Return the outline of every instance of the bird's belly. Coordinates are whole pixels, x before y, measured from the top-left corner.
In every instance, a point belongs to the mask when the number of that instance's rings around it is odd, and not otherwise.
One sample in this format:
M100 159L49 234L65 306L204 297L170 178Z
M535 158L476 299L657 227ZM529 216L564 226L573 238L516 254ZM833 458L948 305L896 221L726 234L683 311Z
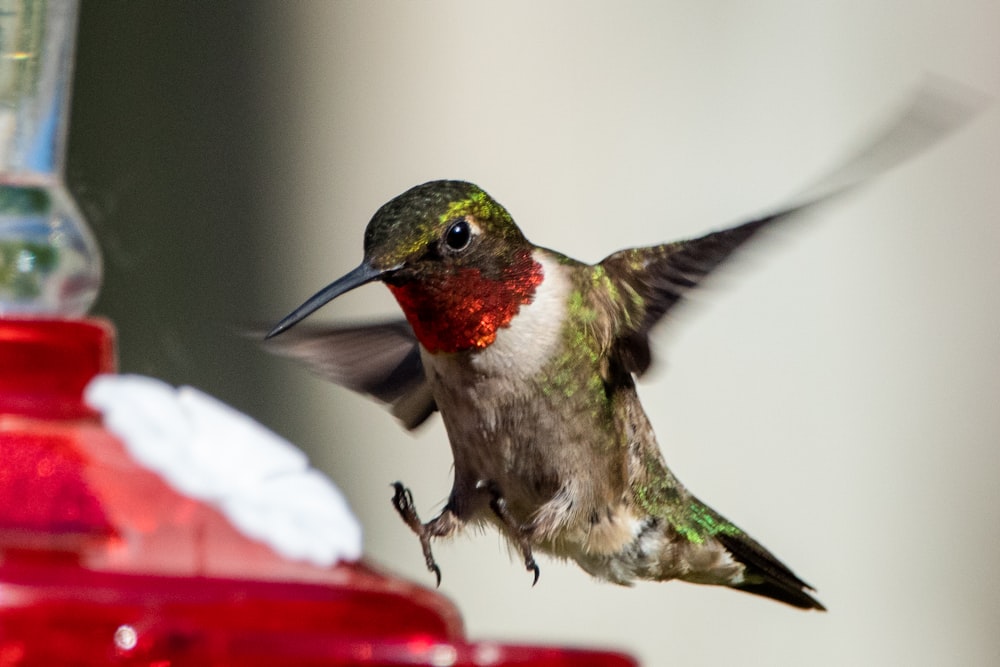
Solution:
M492 520L491 492L498 492L528 538L538 549L574 559L578 553L613 554L634 538L634 526L616 433L606 421L586 412L568 409L566 396L549 394L529 382L511 383L509 378L481 376L456 383L438 378L432 384L453 451L455 480L449 504L467 520Z
M474 387L466 387L439 403L454 456L456 490L470 491L487 483L500 490L512 511L523 520L557 493L567 471L560 469L558 450L573 445L565 441L565 433L558 415L536 397L502 395L491 390L488 382Z

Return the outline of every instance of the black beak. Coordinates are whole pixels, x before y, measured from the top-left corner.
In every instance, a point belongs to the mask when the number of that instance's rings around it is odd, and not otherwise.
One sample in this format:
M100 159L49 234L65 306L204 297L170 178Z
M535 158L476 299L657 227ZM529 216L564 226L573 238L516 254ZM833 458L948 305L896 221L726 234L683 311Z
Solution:
M366 262L363 263L350 272L319 291L282 320L266 334L265 339L269 339L282 333L310 315L328 302L349 291L380 278L393 271L378 269L371 266Z

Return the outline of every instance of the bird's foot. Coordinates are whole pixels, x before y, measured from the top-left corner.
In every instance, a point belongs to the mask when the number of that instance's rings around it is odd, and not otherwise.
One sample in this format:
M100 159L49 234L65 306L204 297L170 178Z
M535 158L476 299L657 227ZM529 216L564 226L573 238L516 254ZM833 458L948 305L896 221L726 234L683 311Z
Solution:
M536 585L540 575L540 569L534 558L528 535L528 530L514 518L510 512L505 499L496 483L491 481L480 481L477 486L490 494L490 507L494 514L506 528L507 532L516 543L523 557L526 570L533 573L533 579L532 586Z
M411 491L398 481L392 485L395 491L392 501L394 507L404 521L419 538L427 569L436 576L436 586L440 587L441 579L441 571L435 560L431 549L430 540L434 537L443 537L449 535L457 529L461 523L451 510L447 506L443 512L427 523L422 523L416 511Z

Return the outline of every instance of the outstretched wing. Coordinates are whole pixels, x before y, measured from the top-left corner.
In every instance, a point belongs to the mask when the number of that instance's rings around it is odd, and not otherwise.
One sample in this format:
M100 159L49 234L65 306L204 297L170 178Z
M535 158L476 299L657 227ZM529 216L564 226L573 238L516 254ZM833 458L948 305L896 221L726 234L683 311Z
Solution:
M928 79L898 115L851 157L774 212L736 226L690 240L650 247L624 250L610 255L600 263L617 287L623 307L610 356L625 371L641 375L649 366L651 361L648 332L690 290L698 286L705 277L762 229L799 218L830 202L838 196L915 156L966 123L984 106L984 98L949 82Z
M698 286L705 277L765 225L775 221L775 217L769 216L728 229L708 234L696 239L650 247L625 250L612 254L601 262L608 275L619 282L619 293L624 289L624 305L627 315L619 320L624 324L616 334L612 355L624 370L640 375L647 370L651 362L649 343L649 331L671 308L681 301L686 292Z
M263 347L270 352L300 360L322 378L390 405L392 414L408 429L416 428L435 412L437 408L424 372L417 340L409 324L403 318L386 322L363 325L311 325L303 323L263 343Z

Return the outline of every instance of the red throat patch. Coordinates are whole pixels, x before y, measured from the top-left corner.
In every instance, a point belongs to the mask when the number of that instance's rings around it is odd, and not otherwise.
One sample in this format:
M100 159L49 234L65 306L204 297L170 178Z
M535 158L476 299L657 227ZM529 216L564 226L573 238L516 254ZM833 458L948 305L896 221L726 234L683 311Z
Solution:
M399 285L388 285L403 310L419 341L430 352L453 352L486 347L493 343L500 328L507 326L518 312L521 306L531 302L537 287L543 280L543 267L531 257L531 250L526 250L496 279L486 278L478 268L462 268L452 273L437 275Z

